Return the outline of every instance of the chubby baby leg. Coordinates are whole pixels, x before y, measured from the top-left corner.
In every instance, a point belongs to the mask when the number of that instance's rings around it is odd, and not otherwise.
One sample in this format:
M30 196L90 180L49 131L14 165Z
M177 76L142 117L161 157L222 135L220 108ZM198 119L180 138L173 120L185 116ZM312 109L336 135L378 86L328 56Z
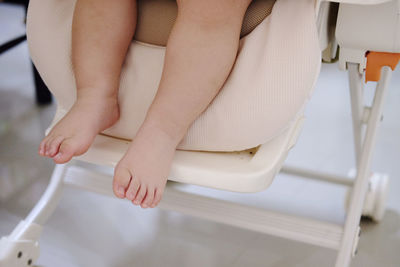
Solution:
M127 152L116 167L113 185L115 194L121 198L125 197L144 208L149 207L155 207L160 201L166 182L175 150L177 146L194 120L203 112L216 95L228 76L236 57L239 42L241 26L245 12L251 0L178 0L178 16L168 41L162 78L155 98L149 109L144 122L134 138Z
M111 1L106 0L78 0L75 7L72 29L72 62L76 80L77 94L77 100L67 114L53 128L48 135L44 138L39 147L39 155L53 158L56 163L64 163L70 160L73 156L82 154L87 151L97 134L115 123L119 117L119 112L117 98L121 68L128 48L133 36L136 22L136 0L128 0Z

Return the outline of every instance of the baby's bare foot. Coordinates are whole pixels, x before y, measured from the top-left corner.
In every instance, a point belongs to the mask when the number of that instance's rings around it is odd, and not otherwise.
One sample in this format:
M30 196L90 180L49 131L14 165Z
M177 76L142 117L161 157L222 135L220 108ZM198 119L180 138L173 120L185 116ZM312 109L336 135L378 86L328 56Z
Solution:
M136 205L141 205L142 208L152 207L153 208L160 202L166 183L177 144L177 140L175 140L157 127L153 127L145 124L140 129L131 144L127 152L115 168L113 185L113 189L116 196L120 198L126 198L132 201Z
M57 163L64 163L69 161L74 156L83 154L87 151L97 134L113 125L119 119L119 113L117 99L115 98L101 97L98 96L94 97L82 97L77 100L70 110L53 128L48 135L44 138L39 147L39 155L50 157Z

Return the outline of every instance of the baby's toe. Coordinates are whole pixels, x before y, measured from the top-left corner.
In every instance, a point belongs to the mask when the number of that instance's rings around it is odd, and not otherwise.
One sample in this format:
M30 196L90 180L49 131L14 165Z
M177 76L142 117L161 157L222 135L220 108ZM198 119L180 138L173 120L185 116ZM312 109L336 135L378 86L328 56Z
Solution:
M45 156L45 146L48 140L48 136L46 136L41 142L39 146L39 153L41 156Z
M127 168L118 166L115 169L113 183L113 190L115 195L120 198L124 198L125 197L125 193L128 187L131 180L131 174Z
M136 196L140 186L141 186L141 184L138 178L134 176L133 176L131 181L129 185L129 187L126 193L127 199L130 199L128 200L132 201L134 200Z
M57 136L48 142L49 144L48 156L53 157L58 153L61 142L64 140L64 136L59 135Z
M147 188L145 184L141 184L140 188L134 200L133 199L133 204L138 205L140 205L142 202L146 194L147 190Z
M149 206L153 203L154 197L154 193L155 189L154 186L150 186L150 184L147 189L147 193L146 196L141 205L142 208L146 208L151 207Z
M51 135L49 135L45 137L42 141L39 147L39 154L43 156L47 156L49 147L49 142L52 140L53 136Z
M51 142L53 138L52 136L50 137L49 137L45 144L45 156L49 157L50 145Z
M156 188L155 190L155 194L154 199L151 205L149 205L153 208L157 206L161 200L163 193L163 189L159 188Z
M66 139L61 143L58 153L53 157L53 159L54 161L59 164L65 163L72 159L72 158L77 150L79 149L79 145L70 138Z

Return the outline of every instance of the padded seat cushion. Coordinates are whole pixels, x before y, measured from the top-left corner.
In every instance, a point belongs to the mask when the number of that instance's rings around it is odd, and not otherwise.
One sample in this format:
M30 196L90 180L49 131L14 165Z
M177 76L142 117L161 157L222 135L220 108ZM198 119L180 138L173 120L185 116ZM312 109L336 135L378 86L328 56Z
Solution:
M315 0L277 0L272 9L272 13L268 16L248 34L241 39L236 61L231 73L220 92L205 111L195 120L177 149L190 150L221 151L232 151L243 150L263 144L285 131L303 109L313 89L320 69L321 55L316 27L315 8ZM27 35L32 58L42 77L58 101L58 110L55 121L59 119L69 110L76 98L76 88L71 64L70 53L72 16L75 0L31 0L28 14ZM106 130L104 134L125 139L131 139L140 127L157 90L162 71L165 47L146 44L134 41L130 48L122 71L119 95L121 118L114 126Z
M162 46L166 46L169 35L176 19L178 10L176 0L138 0L138 19L134 39L141 42ZM253 0L246 11L241 31L241 38L249 33L269 15L276 0Z

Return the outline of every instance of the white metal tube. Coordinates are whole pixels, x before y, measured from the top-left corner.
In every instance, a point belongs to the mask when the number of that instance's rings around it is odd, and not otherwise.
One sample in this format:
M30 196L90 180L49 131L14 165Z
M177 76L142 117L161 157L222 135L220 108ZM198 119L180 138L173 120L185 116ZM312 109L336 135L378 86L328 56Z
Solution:
M340 241L343 234L343 226L327 222L323 222L316 220L293 215L289 215L278 212L213 198L186 192L180 190L175 186L167 185L162 199L158 208L172 210L189 215L251 230L297 241L333 249L338 249L340 245ZM85 189L110 196L114 196L111 185L112 175L98 172L77 166L69 167L65 175L65 184Z
M346 267L350 264L354 242L356 237L365 198L368 187L370 166L372 160L373 150L375 146L378 126L382 112L384 100L386 94L392 71L389 67L386 66L381 69L381 79L377 85L369 121L367 127L364 141L361 152L359 164L357 166L357 171L355 183L351 196L347 217L346 217L344 233L341 243L341 245L335 267Z
M48 217L52 214L58 203L61 196L63 184L63 177L66 167L66 163L61 165L56 165L55 167L49 184L41 198L27 217L25 221L29 223L34 223L42 225L47 221Z
M340 245L340 240L343 233L343 226L327 222L277 212L240 204L218 199L211 198L168 188L163 200L160 204L160 208L176 211L185 214L205 219L267 234L288 239L333 249L338 249Z
M43 225L51 214L52 214L58 203L61 196L63 181L63 177L66 166L65 164L63 165L56 165L53 172L50 182L44 193L39 201L32 210L22 224L17 226L10 235L9 238L12 240L17 240L26 234L27 231L29 231L28 227L33 224L38 225Z
M353 186L354 182L354 179L344 176L315 171L296 167L286 165L282 167L281 172L292 175L308 179L311 179L326 182L343 185L348 186Z
M363 114L363 106L364 108L363 99L363 75L359 71L359 64L353 63L348 63L349 77L349 82L351 102L351 107L353 128L354 144L355 148L355 152L356 166L358 163L360 158L362 139Z

